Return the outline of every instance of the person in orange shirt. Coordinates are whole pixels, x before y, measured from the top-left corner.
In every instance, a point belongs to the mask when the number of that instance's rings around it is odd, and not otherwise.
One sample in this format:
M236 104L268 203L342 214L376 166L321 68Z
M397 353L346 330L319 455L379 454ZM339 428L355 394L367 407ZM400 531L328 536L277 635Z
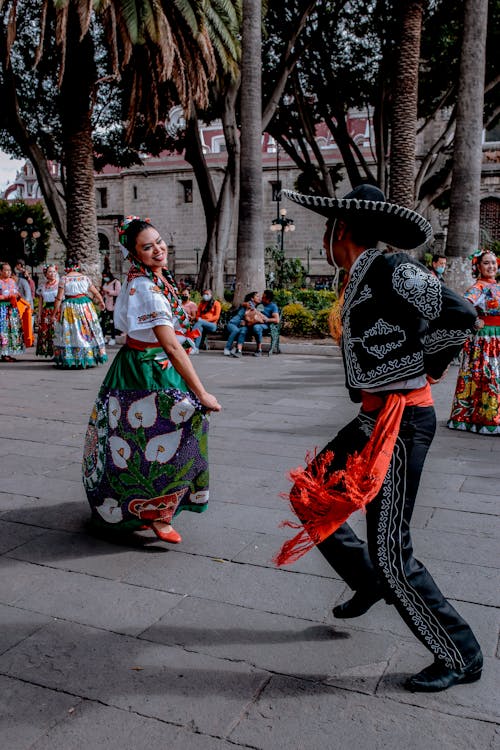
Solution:
M197 315L198 319L192 330L199 330L201 334L201 338L198 348L194 352L198 353L199 349L203 348L207 348L205 342L206 336L208 332L215 332L221 313L221 303L213 297L212 291L208 289L203 290L202 299L198 306Z

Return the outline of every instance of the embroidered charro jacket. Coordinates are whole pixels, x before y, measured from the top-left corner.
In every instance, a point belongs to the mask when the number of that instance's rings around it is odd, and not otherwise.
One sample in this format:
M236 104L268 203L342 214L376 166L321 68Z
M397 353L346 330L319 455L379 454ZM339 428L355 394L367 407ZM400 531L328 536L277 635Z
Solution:
M476 313L472 305L444 285L423 266L404 253L387 253L370 248L360 256L354 266L346 288L342 309L342 349L347 385L354 400L359 400L359 389L376 387L426 374L438 379L452 360L459 352L474 325Z

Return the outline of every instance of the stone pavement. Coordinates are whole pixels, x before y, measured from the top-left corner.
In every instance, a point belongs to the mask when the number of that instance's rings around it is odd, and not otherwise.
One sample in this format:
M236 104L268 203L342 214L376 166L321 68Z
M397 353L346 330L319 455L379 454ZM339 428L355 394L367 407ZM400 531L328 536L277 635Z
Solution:
M500 439L451 432L444 428L457 372L453 366L446 382L434 387L440 425L424 473L414 518L414 545L443 589L474 627L486 656L482 681L429 696L404 692L400 681L431 661L392 608L380 603L357 621L333 621L330 607L350 594L314 550L288 569L276 569L270 561L288 532L278 524L290 515L278 493L287 489L286 470L301 463L307 449L323 445L357 409L347 401L339 357L298 354L236 360L212 351L201 353L194 363L208 388L218 395L225 411L210 418L211 506L205 515L183 514L174 523L185 539L178 547L159 542L148 531L129 543L115 544L87 533L88 508L80 478L80 464L86 421L105 370L61 371L27 353L18 363L0 365L0 744L3 750L138 750L155 747L171 750L333 750L348 748L424 750L498 749L499 690L498 487L500 480Z

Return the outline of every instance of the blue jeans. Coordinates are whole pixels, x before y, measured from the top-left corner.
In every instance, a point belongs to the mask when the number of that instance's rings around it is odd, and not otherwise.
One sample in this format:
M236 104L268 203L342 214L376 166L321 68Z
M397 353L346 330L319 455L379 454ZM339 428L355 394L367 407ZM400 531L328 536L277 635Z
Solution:
M263 337L263 333L269 331L269 326L267 323L259 324L257 323L250 327L250 331L252 335L253 335L258 346L260 346Z
M231 349L235 341L237 340L237 343L243 343L245 339L246 333L248 329L246 326L242 326L229 322L227 325L227 330L229 331L229 335L225 347L227 349Z
M193 327L193 330L199 330L201 333L201 338L198 343L198 348L202 348L204 344L207 333L209 332L214 333L217 329L217 324L203 319L199 318L196 323Z

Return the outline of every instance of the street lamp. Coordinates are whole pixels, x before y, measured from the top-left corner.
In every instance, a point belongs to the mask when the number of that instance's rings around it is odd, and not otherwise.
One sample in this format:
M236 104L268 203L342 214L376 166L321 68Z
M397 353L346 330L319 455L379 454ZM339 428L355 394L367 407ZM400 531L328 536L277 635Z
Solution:
M23 241L23 253L31 268L33 274L33 254L37 242L41 236L41 233L34 223L33 217L26 217L26 225L24 229L20 231L20 236Z
M284 251L284 236L285 232L291 232L295 231L295 225L292 219L287 217L287 210L284 208L280 210L278 206L278 215L273 221L270 227L271 231L280 231L280 248L283 253Z
M284 253L284 233L286 232L295 231L295 225L292 219L287 217L287 212L286 208L280 209L281 188L280 173L280 162L279 158L280 154L280 146L276 141L276 191L277 215L270 227L271 231L276 232L280 232L280 238L279 247L282 253Z

